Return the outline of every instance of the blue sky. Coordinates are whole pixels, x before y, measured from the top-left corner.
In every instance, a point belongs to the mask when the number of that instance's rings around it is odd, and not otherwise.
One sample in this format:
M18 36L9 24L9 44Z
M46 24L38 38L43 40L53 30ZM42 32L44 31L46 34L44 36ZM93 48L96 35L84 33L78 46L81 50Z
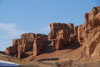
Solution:
M0 51L4 51L6 48L7 47L12 45L12 39L19 38L20 38L21 34L23 33L27 33L31 32L36 33L49 34L50 30L49 24L54 22L67 23L65 24L70 23L74 23L74 27L75 26L83 24L85 19L84 18L84 13L86 13L92 10L92 8L97 6L100 5L100 0L0 0Z

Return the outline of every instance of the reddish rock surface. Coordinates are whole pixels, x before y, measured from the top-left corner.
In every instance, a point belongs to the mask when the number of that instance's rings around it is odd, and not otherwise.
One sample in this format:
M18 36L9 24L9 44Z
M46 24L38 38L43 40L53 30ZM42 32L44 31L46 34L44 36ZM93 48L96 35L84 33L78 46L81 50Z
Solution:
M70 35L69 44L74 43L78 43L78 34L76 33L74 34L72 34Z
M5 52L8 54L13 55L17 53L18 51L17 47L18 49L18 42L21 40L19 39L13 39L12 42L13 42L12 46L11 46L5 49L7 50Z
M13 55L17 53L16 49L17 51L16 46L12 46L5 49L7 50L4 52L10 55Z
M93 11L89 11L91 12L85 14L85 41L83 42L85 42L84 46L86 55L92 57L93 58L100 57L100 48L99 50L100 46L100 42L99 44L100 40L100 6L96 7L95 7L91 10Z
M70 35L70 34L74 33L74 25L71 23L67 24L61 23L51 23L50 26L51 31L50 32L48 38L49 39L53 39L57 37L56 33L60 30L65 29L69 31L69 37Z
M74 34L70 34L69 43L69 44L74 43L78 43L78 26L75 26L74 29Z
M53 46L54 44L53 48L54 50L58 50L64 48L64 46L68 45L69 43L69 32L67 30L63 29L63 30L58 31L56 35L57 35L57 39L56 37L55 41L53 41Z
M73 51L68 54L63 56L61 59L66 59L64 58L75 60L75 61L88 62L86 61L91 62L92 61L93 62L99 59L97 58L100 58L100 42L99 44L100 40L100 6L96 7L94 7L89 13L85 13L85 24L78 26L78 40L81 46L81 47Z
M12 55L14 55L18 53L18 58L21 58L22 56L25 52L30 50L33 49L33 45L35 44L33 44L35 40L35 38L41 37L43 42L46 42L48 37L47 35L41 34L27 33L26 34L22 34L21 37L21 39L13 39L13 43L12 46L7 48L5 52L6 53ZM37 41L36 43L38 43ZM39 48L38 46L37 48ZM43 43L43 45L44 45L44 44ZM22 52L23 52L23 53L22 54Z
M24 53L25 52L21 51L19 52L18 53L18 58L22 58L24 54Z
M33 56L36 57L39 53L40 55L40 53L43 49L45 45L44 44L43 38L42 37L38 37L37 39L36 37L33 45Z
M83 23L82 25L78 26L78 41L82 47L83 43L84 45L85 35L85 27Z

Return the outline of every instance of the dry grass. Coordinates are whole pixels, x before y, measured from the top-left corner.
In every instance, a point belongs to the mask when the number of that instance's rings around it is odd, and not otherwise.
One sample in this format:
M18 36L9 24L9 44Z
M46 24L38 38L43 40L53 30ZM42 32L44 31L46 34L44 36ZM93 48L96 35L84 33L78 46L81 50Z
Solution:
M33 61L29 61L22 59L15 58L9 55L4 54L0 53L1 57L0 55L0 60L8 61L11 62L19 64L21 64L21 65L17 67L52 67L48 65L47 65L37 62Z
M72 67L72 65L73 61L71 60L67 61L57 62L52 66L55 67Z
M21 65L17 67L100 67L100 62L96 63L92 63L78 64L74 64L74 62L72 60L66 61L52 62L48 63L50 62L47 63L47 62L38 63L40 62L31 61L27 61L22 59L18 59L14 58L11 56L3 54L0 53L0 55L4 55L2 56L0 56L0 60L8 61L13 62L18 64L22 64Z
M29 62L31 61L27 61L22 59L23 60L15 58L9 55L7 55L0 53L1 57L0 55L0 60L8 61L11 62L19 64L25 64Z
M41 67L41 65L39 63L35 62L31 63L30 63L23 65L17 66L20 67Z

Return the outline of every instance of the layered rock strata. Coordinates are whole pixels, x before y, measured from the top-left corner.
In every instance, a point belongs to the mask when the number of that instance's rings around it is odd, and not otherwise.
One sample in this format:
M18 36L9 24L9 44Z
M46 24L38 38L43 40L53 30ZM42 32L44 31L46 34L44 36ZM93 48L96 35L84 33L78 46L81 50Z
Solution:
M69 35L68 37L69 33L67 30L63 29L63 30L58 31L56 35L57 35L57 39L56 37L55 42L53 39L53 49L54 51L59 50L63 48L65 48L63 47L69 44Z
M48 39L54 39L58 36L56 34L59 30L63 30L64 29L69 31L69 37L70 35L70 34L74 33L74 25L71 23L67 24L63 23L51 23L50 25L50 29L51 29L49 34Z
M47 35L41 34L27 33L26 34L22 34L21 37L21 39L13 39L13 43L11 47L6 48L5 54L6 53L12 55L14 55L18 53L18 58L21 58L23 54L27 51L32 50L32 49L34 50L35 48L33 49L33 47L34 44L35 46L34 42L37 44L38 44L38 42L36 42L36 38L41 37L43 42L46 42L48 37ZM38 48L43 48L40 46L40 47L37 45L36 46ZM43 45L44 45L44 44L43 43ZM38 50L39 50L40 49L38 49ZM34 51L33 51L33 52L34 52Z

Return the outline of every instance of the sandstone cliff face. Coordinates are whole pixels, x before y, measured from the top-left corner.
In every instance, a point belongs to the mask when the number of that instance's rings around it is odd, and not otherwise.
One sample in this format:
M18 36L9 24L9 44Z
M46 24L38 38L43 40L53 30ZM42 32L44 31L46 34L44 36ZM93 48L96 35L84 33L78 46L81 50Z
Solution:
M27 33L26 34L22 34L21 37L21 39L13 39L13 43L12 46L7 48L5 52L6 53L12 55L19 53L18 54L18 58L21 58L25 52L30 50L33 49L34 42L35 40L35 38L41 37L43 42L46 42L48 37L47 35L41 34ZM37 42L35 42L37 44L39 43ZM37 45L35 45L37 46L39 45ZM36 47L38 48L40 47ZM44 44L43 43L43 45L44 45Z
M50 26L51 31L50 32L48 38L49 39L53 39L57 37L56 33L60 30L65 29L69 31L69 37L70 35L70 34L74 33L74 25L71 23L67 24L61 23L51 23Z
M43 49L45 45L44 44L43 38L42 37L38 37L37 39L36 37L33 45L33 56L36 57L39 53L40 55L40 53Z
M78 26L78 41L82 47L83 43L84 45L85 35L85 27L83 23L82 25Z
M74 43L78 43L78 26L75 26L74 28L74 32L75 33L71 34L70 33L69 44Z
M57 35L56 33L57 37L55 40L54 42L53 40L53 49L54 51L57 50L64 48L64 46L68 45L69 43L69 32L67 30L63 29L63 30L58 31Z
M6 49L6 53L12 55L16 54L18 51L17 47L18 49L18 41L19 43L20 39L14 39L13 40L12 39L13 45L7 48Z
M95 7L91 10L93 11L89 11L91 12L85 14L85 39L84 37L85 41L83 42L85 42L84 46L86 53L86 55L91 56L89 57L95 58L100 56L100 51L99 46L100 48L100 42L99 44L100 40L100 6L96 7Z

